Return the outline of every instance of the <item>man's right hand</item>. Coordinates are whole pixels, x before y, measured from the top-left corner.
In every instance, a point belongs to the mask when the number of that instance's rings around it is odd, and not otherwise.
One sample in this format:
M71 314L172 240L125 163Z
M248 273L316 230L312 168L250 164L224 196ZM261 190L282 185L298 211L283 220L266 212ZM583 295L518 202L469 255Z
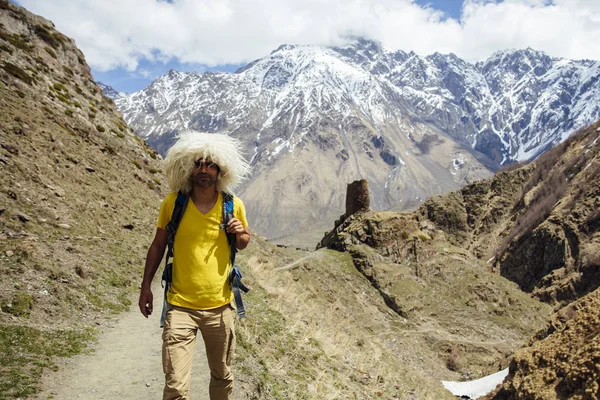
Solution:
M147 318L152 313L153 309L153 295L151 290L142 288L140 292L139 303L139 307L142 314Z

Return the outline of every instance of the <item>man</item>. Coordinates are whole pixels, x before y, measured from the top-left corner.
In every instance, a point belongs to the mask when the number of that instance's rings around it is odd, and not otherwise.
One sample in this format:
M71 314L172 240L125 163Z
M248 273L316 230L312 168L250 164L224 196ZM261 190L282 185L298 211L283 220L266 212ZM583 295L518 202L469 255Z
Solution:
M249 172L249 164L241 157L239 142L227 135L190 132L183 134L168 152L164 161L164 167L168 183L172 192L163 200L160 210L155 237L148 251L138 305L146 318L153 312L153 298L151 283L164 254L168 235L165 229L171 218L178 192L187 194L189 199L175 237L173 255L173 279L167 296L168 308L163 333L162 357L165 380L163 399L189 399L191 365L196 336L199 330L204 340L211 376L209 391L211 400L232 399L233 376L230 367L235 342L234 323L235 311L231 304L233 298L228 279L231 268L230 249L225 232L235 233L237 249L244 249L250 241L244 206L240 199L234 196L234 216L223 230L223 198L221 192L230 193Z

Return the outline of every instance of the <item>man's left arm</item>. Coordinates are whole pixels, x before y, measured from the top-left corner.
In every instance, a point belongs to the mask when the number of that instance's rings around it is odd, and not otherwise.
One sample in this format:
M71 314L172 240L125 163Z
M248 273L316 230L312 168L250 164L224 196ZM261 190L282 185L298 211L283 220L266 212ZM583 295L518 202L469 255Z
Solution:
M250 241L250 234L247 228L245 228L240 220L236 218L232 218L229 222L227 228L227 233L236 233L236 247L239 251L245 249Z

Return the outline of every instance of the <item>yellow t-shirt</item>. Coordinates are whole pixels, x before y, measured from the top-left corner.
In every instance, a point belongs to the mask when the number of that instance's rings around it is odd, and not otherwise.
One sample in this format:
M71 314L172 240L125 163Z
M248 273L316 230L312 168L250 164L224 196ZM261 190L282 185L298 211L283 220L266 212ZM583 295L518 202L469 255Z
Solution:
M169 303L178 306L198 310L206 310L216 308L231 302L233 294L230 289L228 280L231 267L230 249L226 236L225 230L219 228L223 221L223 200L220 192L215 206L206 214L201 214L190 198L175 236L173 263L173 279L167 298ZM171 193L162 201L157 226L158 228L165 229L172 216L177 193ZM244 205L239 198L234 197L234 216L242 222L243 226L247 227Z

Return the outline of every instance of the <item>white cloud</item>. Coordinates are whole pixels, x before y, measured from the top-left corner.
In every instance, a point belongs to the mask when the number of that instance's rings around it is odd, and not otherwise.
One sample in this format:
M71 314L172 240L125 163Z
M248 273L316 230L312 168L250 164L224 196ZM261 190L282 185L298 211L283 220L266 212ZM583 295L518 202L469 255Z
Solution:
M75 39L93 68L103 72L120 66L135 71L141 58L153 61L164 61L174 57L184 62L214 65L243 63L262 57L282 44L341 44L348 36L361 36L380 41L386 47L425 54L437 51L445 53L450 52L471 60L483 59L500 49L531 47L559 57L600 59L600 0L507 0L500 2L485 0L465 0L461 21L447 18L438 11L420 6L409 0L177 0L173 3L151 0L17 0L26 8L53 21L59 30Z

